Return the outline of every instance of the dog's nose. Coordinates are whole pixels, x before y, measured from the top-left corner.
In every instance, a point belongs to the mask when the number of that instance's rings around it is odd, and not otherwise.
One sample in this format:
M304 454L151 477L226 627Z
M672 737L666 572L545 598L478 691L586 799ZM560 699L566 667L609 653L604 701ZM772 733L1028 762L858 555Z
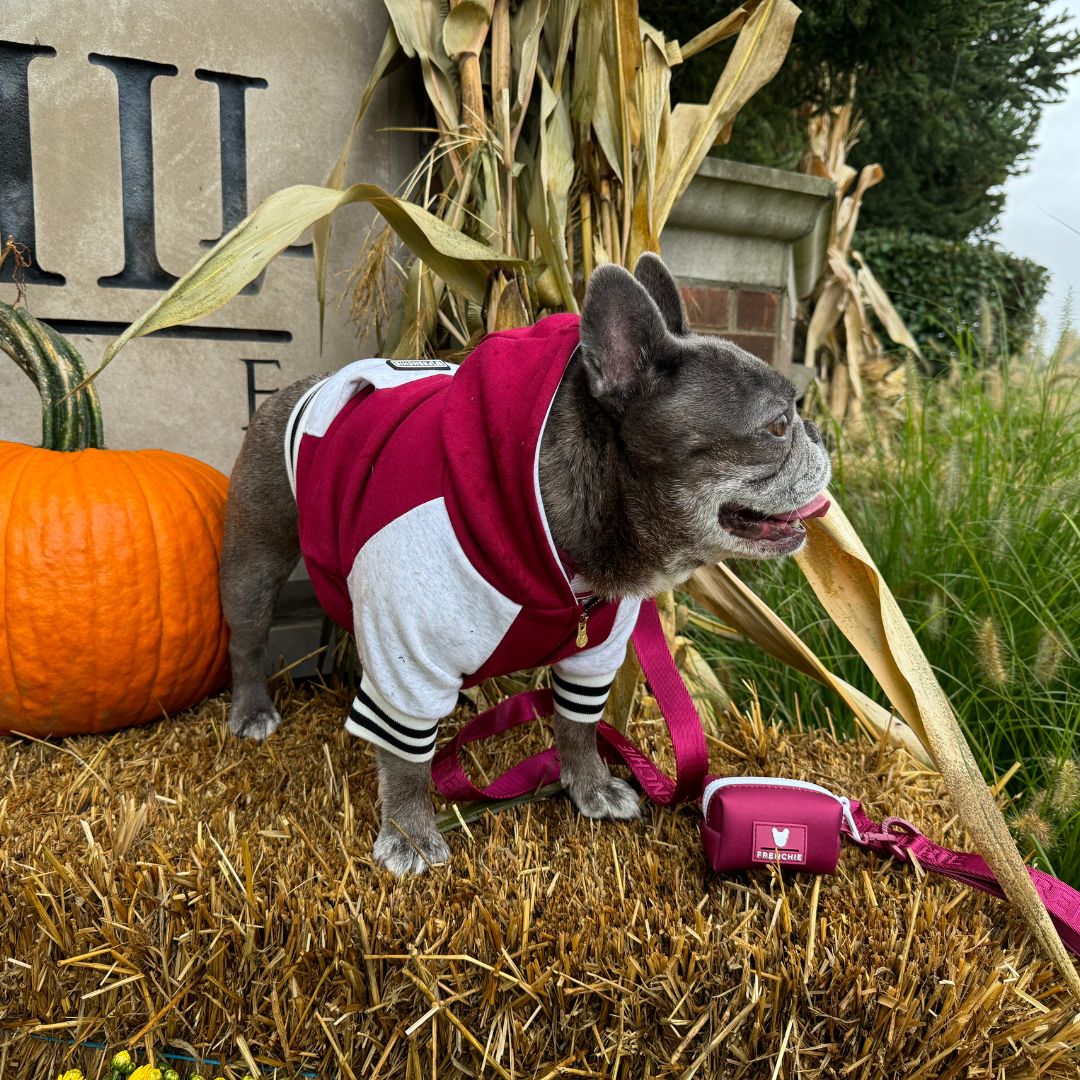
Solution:
M813 442L819 445L823 445L823 439L820 430L814 422L804 419L803 422L805 431L809 439Z

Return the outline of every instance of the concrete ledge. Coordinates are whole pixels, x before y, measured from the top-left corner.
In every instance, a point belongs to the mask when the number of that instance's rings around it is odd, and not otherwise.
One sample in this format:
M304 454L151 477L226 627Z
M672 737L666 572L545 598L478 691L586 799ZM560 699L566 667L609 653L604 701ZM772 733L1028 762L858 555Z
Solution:
M667 224L736 236L793 242L811 231L823 207L833 196L833 184L829 181L792 172L707 157L699 168L696 177L672 211Z
M708 157L671 214L661 238L664 258L679 277L737 285L750 285L788 291L793 303L812 287L822 264L834 189L831 181L796 173ZM801 246L796 273L795 244L807 236L810 241Z

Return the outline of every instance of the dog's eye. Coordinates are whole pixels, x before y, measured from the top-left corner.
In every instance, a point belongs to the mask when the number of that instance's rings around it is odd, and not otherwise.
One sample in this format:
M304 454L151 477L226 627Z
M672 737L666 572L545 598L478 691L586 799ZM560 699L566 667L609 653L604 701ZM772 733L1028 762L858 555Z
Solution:
M766 429L769 433L777 437L783 437L787 434L788 426L787 416L781 415L769 424Z

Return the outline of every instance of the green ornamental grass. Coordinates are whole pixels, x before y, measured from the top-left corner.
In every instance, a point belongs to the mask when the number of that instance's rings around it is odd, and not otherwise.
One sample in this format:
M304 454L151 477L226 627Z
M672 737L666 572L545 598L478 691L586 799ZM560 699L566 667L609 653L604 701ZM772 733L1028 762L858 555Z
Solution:
M1014 798L1009 817L1018 841L1030 861L1080 887L1080 422L1080 356L1074 338L1064 337L1050 356L987 357L987 345L966 334L955 340L955 357L950 374L928 381L911 370L902 423L872 422L862 431L833 431L836 494L893 590L955 709L989 782L1020 765L1007 789ZM839 675L882 699L863 663L817 604L795 565L786 561L739 564L738 571ZM849 725L840 701L752 647L697 631L700 650L736 685L743 679L756 683L764 705L782 717L831 715L839 729Z

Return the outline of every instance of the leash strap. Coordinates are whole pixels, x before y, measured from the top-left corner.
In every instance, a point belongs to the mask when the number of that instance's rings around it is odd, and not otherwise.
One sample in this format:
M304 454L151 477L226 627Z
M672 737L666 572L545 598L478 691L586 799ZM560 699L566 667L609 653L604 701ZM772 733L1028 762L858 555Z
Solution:
M598 749L608 764L626 764L651 801L670 806L699 796L707 769L707 750L702 724L668 648L655 602L650 599L643 601L632 639L635 651L671 734L676 764L676 777L669 777L627 736L602 721L598 727ZM455 801L482 801L512 798L529 793L560 778L558 752L553 746L516 764L483 789L475 786L461 765L461 749L468 744L511 729L539 717L553 715L554 705L550 689L542 689L516 694L470 720L433 760L432 773L436 788L444 798Z
M986 862L977 854L953 851L935 843L904 818L886 817L879 825L864 812L857 800L842 799L814 785L768 778L763 782L782 785L784 797L797 800L786 806L776 842L790 846L793 837L792 822L806 839L808 858L790 868L833 872L841 835L862 847L943 875L1004 900L1004 893ZM676 764L676 777L667 776L630 738L602 721L598 726L598 750L608 763L626 764L650 800L662 805L674 805L702 795L707 769L707 751L702 724L669 650L654 600L645 600L631 638L641 666L669 728ZM519 797L560 779L558 751L552 746L518 763L481 789L472 783L460 762L463 746L512 729L555 711L550 688L515 694L470 720L432 762L433 781L441 795L451 801L484 801ZM724 790L709 800L712 790L734 782L729 777L705 788L702 829L706 856L713 868L728 872L770 860L755 857L758 827L772 828L772 822L757 822L758 811L733 815L731 798L724 829ZM1067 948L1080 957L1080 892L1043 871L1028 867L1032 882ZM816 857L812 849L812 835L823 829L833 837ZM780 789L766 792L772 812L781 810ZM763 778L741 778L752 787L761 787Z
M853 843L878 853L891 855L901 862L916 862L920 866L1001 899L1006 898L991 869L980 855L952 850L935 843L907 820L896 817L886 817L879 825L865 813L857 800L851 800L850 805L857 831L855 836L846 825L842 831ZM1028 871L1037 893L1052 919L1064 944L1075 955L1080 957L1080 892L1045 872L1029 866Z

